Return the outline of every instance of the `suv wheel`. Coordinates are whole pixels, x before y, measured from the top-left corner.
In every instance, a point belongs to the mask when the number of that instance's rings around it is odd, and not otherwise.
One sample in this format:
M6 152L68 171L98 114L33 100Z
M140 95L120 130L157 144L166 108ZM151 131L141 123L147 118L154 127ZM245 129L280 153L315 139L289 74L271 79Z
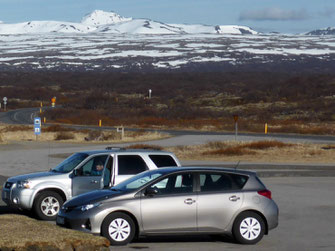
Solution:
M45 191L41 193L40 193L36 199L34 205L34 210L38 218L42 220L55 220L58 213L60 209L64 202L62 198L58 193L51 191Z
M254 244L260 241L264 235L265 229L265 224L263 219L257 214L253 212L242 212L236 219L234 223L233 230L233 234L237 242L241 243L242 244Z
M123 213L113 213L105 218L102 225L102 235L107 238L108 238L111 243L111 245L125 245L132 241L135 235L135 226L134 222L131 217Z

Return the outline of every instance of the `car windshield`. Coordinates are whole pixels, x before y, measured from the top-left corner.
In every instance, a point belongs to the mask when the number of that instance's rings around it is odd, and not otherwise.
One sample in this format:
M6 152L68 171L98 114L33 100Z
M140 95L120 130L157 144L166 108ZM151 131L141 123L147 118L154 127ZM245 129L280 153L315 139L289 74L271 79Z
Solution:
M165 173L164 172L157 170L153 171L150 171L144 172L132 177L133 178L128 179L113 187L112 189L115 190L130 191L138 189L153 180L163 175Z
M67 173L71 171L80 163L86 158L87 158L88 154L82 153L75 153L66 159L50 171L54 172L63 173Z

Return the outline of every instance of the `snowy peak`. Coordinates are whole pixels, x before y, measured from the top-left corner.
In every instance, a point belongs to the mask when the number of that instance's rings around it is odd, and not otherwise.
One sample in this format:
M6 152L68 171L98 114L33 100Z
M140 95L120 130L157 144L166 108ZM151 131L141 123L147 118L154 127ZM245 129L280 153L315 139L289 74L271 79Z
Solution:
M114 12L107 12L100 10L96 10L91 13L83 17L82 21L81 22L82 24L90 26L97 26L109 24L114 24L126 21L129 21L133 19L131 18L126 18L121 16Z
M81 23L53 21L34 21L21 23L11 24L0 23L0 34L23 34L46 33L88 33L95 32L120 34L118 33L129 34L233 34L237 35L252 34L257 34L259 33L245 26L223 25L214 26L212 25L190 24L168 24L161 22L148 19L135 19L123 17L114 12L107 12L100 10L96 10L82 18Z
M259 33L246 26L228 25L219 25L214 28L216 29L217 33L224 34L252 34L254 35Z
M335 35L335 27L327 27L329 28L320 29L316 30L306 33L306 35L318 35L316 36L325 35Z

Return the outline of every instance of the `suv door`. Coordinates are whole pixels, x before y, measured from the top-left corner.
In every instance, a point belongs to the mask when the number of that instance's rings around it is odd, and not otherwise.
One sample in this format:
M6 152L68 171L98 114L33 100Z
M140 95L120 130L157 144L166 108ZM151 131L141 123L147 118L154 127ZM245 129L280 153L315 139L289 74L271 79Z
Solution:
M98 155L92 157L79 167L75 169L73 173L72 184L72 196L76 196L76 195L94 190L104 188L104 180L108 175L108 169L106 169L107 163L109 163L108 159L108 155ZM110 176L110 170L109 172L109 178ZM102 164L102 169L101 167Z
M136 154L118 154L117 157L117 165L116 163L117 169L113 184L115 185L121 182L126 179L131 177L136 174L140 173L149 169L146 163L142 157L140 155Z
M174 174L148 187L142 191L141 200L141 215L144 232L151 233L173 232L174 233L188 231L196 231L196 198L197 196L193 189L193 174L189 173L183 173L181 174ZM154 190L158 193L153 194L146 191Z
M199 173L198 179L200 190L198 196L198 205L197 209L198 215L198 231L221 231L225 229L231 221L238 210L241 206L243 201L243 193L241 189L247 180L246 176L232 174L220 172L208 172L204 173Z

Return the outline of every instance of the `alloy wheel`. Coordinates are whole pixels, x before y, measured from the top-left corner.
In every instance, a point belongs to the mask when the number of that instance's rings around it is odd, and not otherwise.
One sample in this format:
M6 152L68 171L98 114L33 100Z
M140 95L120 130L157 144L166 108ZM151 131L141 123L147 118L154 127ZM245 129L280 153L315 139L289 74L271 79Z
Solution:
M49 216L54 216L58 213L60 208L60 204L58 200L55 197L49 196L43 199L41 203L41 210L43 213L45 215L51 217Z

